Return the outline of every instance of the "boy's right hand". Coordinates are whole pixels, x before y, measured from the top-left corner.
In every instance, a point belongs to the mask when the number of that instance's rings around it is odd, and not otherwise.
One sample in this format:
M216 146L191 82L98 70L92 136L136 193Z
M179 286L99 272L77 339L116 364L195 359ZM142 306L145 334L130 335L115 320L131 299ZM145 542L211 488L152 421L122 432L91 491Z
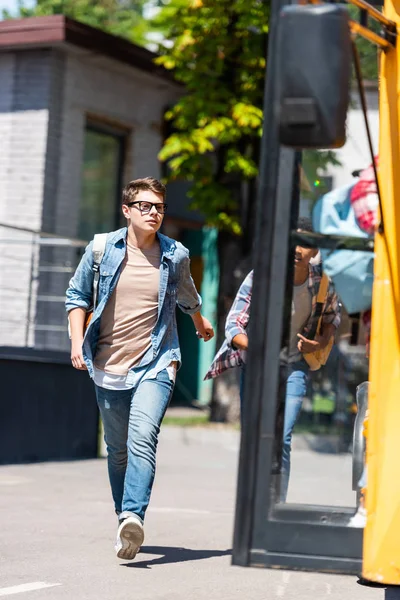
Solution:
M232 345L237 348L241 350L247 350L248 348L248 336L245 334L238 334L232 338Z
M82 340L72 340L71 349L71 360L73 367L79 370L87 370L87 367L84 361L82 349L83 338Z

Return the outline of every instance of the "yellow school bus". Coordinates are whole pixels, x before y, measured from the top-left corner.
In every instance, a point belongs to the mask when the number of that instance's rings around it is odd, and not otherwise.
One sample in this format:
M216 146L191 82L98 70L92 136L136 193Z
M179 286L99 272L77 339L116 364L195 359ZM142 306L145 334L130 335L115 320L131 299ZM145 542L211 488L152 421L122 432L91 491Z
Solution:
M400 584L400 546L398 541L400 530L400 482L398 461L399 439L398 426L400 415L399 395L400 377L400 279L400 241L399 236L400 214L400 119L399 88L400 66L400 46L391 44L385 46L380 59L380 134L379 153L380 157L379 176L383 230L375 234L375 277L373 293L373 308L370 367L371 390L369 401L370 412L367 449L368 489L366 500L367 514L363 551L363 575L366 579L387 584ZM397 1L387 0L384 7L384 15L397 29L400 23L400 6Z
M265 119L262 149L258 206L258 228L254 258L254 281L245 394L246 413L242 430L233 556L233 564L245 566L261 566L316 570L358 574L364 583L400 586L400 199L400 45L396 35L400 25L400 1L388 0L379 8L361 0L349 0L349 4L357 6L362 17L359 22L350 18L343 5L316 3L289 4L284 0L272 0L264 113ZM299 165L303 148L335 148L344 144L352 60L358 61L353 40L358 34L380 47L379 90L379 167L380 225L374 236L374 274L369 381L367 452L366 524L364 530L349 527L350 509L330 505L288 503L283 505L275 501L282 440L282 408L285 396L280 375L280 363L290 269L296 238L295 226L299 203ZM326 236L310 235L307 241L317 247L356 248L358 242ZM367 25L371 20L380 24L381 34Z

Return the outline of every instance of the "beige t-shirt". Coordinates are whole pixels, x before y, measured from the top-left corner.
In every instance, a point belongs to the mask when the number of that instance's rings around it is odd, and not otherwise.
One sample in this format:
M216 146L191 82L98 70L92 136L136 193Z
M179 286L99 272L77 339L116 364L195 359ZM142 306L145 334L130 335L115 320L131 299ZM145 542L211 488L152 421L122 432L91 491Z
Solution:
M291 327L290 332L289 355L289 362L295 362L301 359L301 354L297 347L299 340L298 333L302 333L305 326L312 312L312 298L309 286L308 278L302 285L294 285L293 290Z
M126 375L131 368L138 365L145 354L151 346L151 333L157 323L158 311L160 252L159 244L150 250L142 250L128 244L126 256L123 263L119 280L110 298L105 307L101 318L99 339L94 363L96 368L112 374L121 375Z

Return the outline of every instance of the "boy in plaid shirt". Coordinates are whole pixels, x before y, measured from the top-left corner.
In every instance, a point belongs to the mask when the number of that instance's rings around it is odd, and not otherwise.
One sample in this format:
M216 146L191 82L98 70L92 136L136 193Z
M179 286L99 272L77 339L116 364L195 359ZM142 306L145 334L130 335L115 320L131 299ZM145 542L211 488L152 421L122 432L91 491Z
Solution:
M314 323L319 285L322 278L322 266L310 264L311 259L318 255L318 250L296 246L291 326L289 344L287 349L288 363L282 456L281 501L285 502L287 494L290 470L290 458L292 431L299 415L306 390L309 367L302 355L324 348L329 342L340 323L340 307L336 293L330 285L322 310L322 320L323 326L321 335L309 340L306 336L311 330ZM250 316L253 276L252 270L241 285L227 318L225 332L226 338L204 379L210 379L216 377L228 369L236 366L245 367L248 344L247 328ZM297 231L312 231L311 219L299 218Z

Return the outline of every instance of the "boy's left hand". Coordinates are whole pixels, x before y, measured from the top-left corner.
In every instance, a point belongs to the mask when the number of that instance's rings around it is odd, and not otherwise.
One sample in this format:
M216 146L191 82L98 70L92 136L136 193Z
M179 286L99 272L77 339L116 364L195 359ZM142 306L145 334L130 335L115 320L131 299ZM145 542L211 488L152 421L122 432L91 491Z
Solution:
M196 334L199 339L203 339L206 342L210 340L214 337L214 331L212 326L208 319L198 314L193 319L196 330Z
M315 340L310 340L300 334L298 334L299 341L297 347L302 354L306 354L314 352L323 348L320 340L321 338L317 335Z

